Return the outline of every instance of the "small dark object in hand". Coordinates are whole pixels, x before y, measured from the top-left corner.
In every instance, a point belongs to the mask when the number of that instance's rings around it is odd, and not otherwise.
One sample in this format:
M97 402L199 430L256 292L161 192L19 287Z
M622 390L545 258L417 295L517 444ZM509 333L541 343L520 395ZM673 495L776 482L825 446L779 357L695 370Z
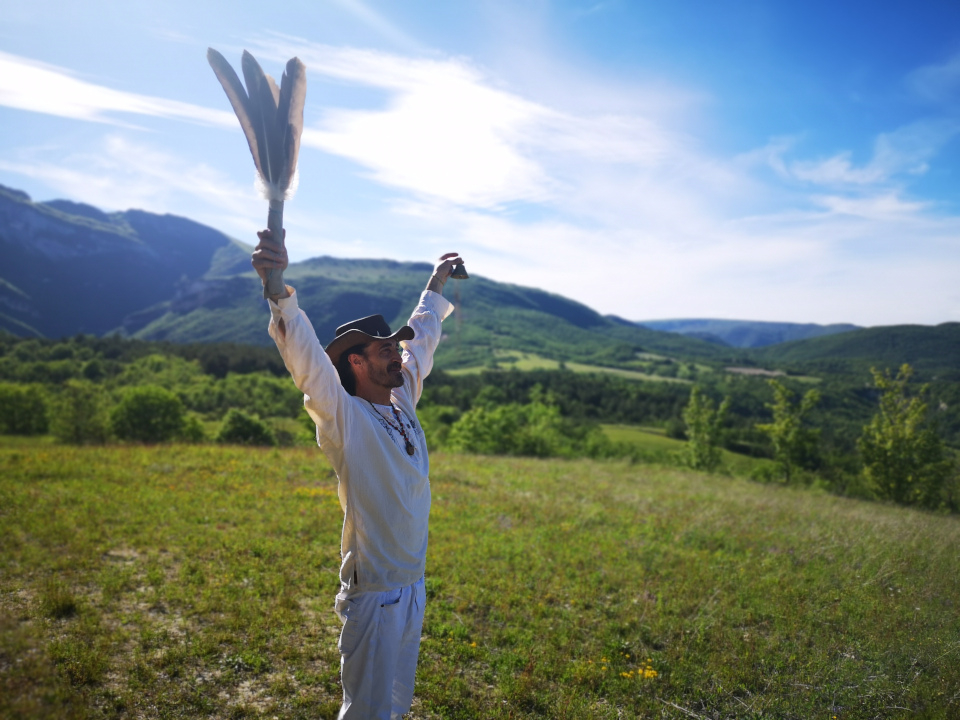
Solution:
M468 279L469 276L463 264L459 262L453 269L450 276L451 278L460 280L461 279Z

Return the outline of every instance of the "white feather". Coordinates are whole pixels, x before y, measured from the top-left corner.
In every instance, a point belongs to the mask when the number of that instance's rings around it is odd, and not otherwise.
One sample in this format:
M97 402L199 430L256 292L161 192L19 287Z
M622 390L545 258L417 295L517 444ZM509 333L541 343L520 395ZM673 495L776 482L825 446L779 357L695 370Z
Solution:
M286 201L291 199L297 190L299 183L299 168L296 168L288 186L285 191L281 190L276 183L267 183L259 172L255 172L254 181L254 186L257 192L263 199L267 200Z

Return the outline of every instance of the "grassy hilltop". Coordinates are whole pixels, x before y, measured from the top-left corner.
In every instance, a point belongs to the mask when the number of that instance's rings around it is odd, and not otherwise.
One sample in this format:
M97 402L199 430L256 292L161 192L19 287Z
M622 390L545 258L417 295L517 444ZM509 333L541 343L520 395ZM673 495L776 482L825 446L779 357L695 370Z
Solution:
M761 718L952 718L960 713L959 519L650 465L435 455L426 619L414 718ZM334 717L339 699L336 619L331 609L337 581L340 516L334 476L317 448L257 449L192 446L80 448L9 439L0 448L0 716L40 718Z

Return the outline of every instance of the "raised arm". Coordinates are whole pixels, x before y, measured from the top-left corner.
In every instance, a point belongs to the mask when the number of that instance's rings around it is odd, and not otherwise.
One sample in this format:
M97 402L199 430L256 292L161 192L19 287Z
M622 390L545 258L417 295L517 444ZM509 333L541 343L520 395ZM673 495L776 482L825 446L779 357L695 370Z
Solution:
M463 262L458 253L453 252L443 254L437 263L431 276L426 286L426 289L442 295L444 285L451 275L455 266Z
M438 261L417 306L407 323L415 330L415 336L412 340L404 341L403 367L407 380L404 387L395 392L400 394L407 393L412 405L415 407L423 391L423 381L432 369L434 353L441 337L441 323L453 310L453 305L442 297L442 288L457 264L463 262L458 253L445 253Z
M266 284L267 275L270 270L279 270L281 283L284 291L278 295L273 295L268 298L276 301L277 299L289 297L289 292L286 285L282 283L282 274L288 265L288 258L285 246L274 241L272 233L268 228L257 233L260 241L253 252L251 262L261 279L262 283Z
M289 286L283 285L283 294L269 297L268 304L272 313L268 331L276 344L296 386L305 394L304 405L319 429L321 447L335 455L341 451L345 407L349 398L342 386L337 372L325 352L307 316L299 307L297 295ZM265 230L257 234L260 240L252 257L252 264L264 282L267 268L277 268L282 272L288 265L286 250L272 242L271 231Z

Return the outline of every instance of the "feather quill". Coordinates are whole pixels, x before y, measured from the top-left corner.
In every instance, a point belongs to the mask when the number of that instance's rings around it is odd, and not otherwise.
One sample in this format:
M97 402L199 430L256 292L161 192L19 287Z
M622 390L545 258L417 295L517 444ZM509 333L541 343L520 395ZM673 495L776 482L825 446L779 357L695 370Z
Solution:
M282 77L278 101L277 117L283 137L282 144L284 161L277 184L287 192L294 190L297 182L297 161L303 126L303 112L305 103L306 85L305 65L297 58L292 58L287 64Z
M262 175L257 134L249 110L249 98L236 72L220 53L212 48L208 48L207 59L224 90L235 112L248 143L258 174Z
M289 199L297 185L297 159L302 131L306 88L306 76L304 64L297 57L288 61L280 86L264 71L251 53L243 51L241 66L246 84L245 90L237 74L219 52L209 47L207 54L208 61L221 84L237 116L247 141L257 171L258 187L269 203L268 224L275 242L283 246L282 212L284 200ZM271 270L264 286L264 296L279 295L283 291L282 274Z

